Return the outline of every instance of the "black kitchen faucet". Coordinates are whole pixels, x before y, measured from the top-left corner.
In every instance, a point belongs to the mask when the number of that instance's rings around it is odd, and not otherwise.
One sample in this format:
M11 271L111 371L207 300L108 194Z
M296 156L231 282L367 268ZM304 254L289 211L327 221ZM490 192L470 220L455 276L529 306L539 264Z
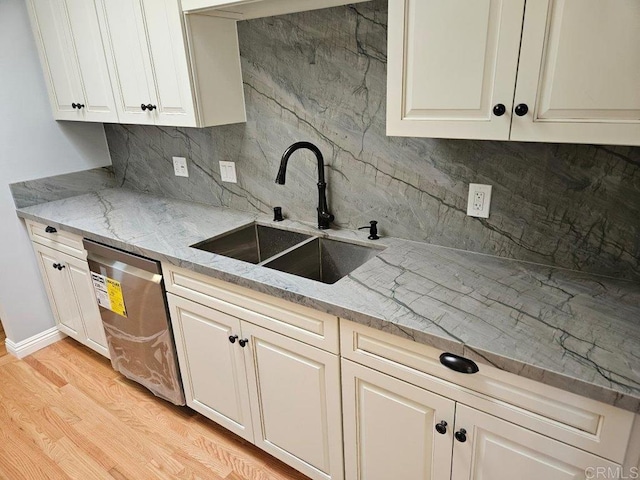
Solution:
M307 149L311 151L316 155L318 167L318 193L319 197L317 210L318 224L318 229L326 229L330 228L330 223L334 221L334 216L328 210L326 195L326 185L324 173L324 162L322 154L318 148L312 143L303 141L294 143L286 149L282 156L279 170L275 182L281 185L285 185L286 170L289 158L296 151L300 149Z

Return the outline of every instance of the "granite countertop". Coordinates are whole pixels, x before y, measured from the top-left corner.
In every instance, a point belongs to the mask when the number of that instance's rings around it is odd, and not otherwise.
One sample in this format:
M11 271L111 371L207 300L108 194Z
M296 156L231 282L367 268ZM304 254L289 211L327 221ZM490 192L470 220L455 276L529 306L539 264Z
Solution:
M366 232L328 231L329 236L362 243L387 246L377 256L334 284L328 285L195 249L188 246L256 220L264 224L272 224L268 217L117 189L109 189L20 209L18 216L52 225L106 244L148 256L297 303L467 357L482 363L635 412L640 412L640 284L594 275L387 237L373 243L366 239ZM327 236L306 224L285 220L278 227Z

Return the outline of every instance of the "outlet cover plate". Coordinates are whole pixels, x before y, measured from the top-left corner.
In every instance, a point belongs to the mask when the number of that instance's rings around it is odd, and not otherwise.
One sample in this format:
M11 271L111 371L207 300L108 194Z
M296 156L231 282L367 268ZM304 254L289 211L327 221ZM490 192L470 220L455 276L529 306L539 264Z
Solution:
M233 183L237 183L237 177L236 173L235 162L221 161L219 162L220 166L221 180L224 182Z
M185 177L189 177L187 165L187 161L185 157L172 157L174 169L175 176Z
M467 215L476 217L485 218L489 217L492 188L492 185L474 184L469 184L469 193L468 200Z

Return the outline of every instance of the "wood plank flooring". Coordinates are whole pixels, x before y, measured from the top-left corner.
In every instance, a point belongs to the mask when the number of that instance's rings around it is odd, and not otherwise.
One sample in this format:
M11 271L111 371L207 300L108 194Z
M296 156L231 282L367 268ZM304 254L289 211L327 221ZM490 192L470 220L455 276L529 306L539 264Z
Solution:
M177 407L156 398L144 388L113 371L108 360L67 338L20 361L11 355L0 356L0 480L71 479L148 480L155 479L254 480L308 480L306 477L186 407Z

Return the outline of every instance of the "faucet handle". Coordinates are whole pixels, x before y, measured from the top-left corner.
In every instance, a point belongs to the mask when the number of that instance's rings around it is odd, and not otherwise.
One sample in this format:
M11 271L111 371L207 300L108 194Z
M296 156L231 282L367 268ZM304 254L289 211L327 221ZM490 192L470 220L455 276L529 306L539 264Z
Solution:
M369 234L368 239L372 240L376 240L380 238L377 234L378 233L377 229L377 225L378 221L372 220L369 226L360 227L359 230L368 229L369 229Z

